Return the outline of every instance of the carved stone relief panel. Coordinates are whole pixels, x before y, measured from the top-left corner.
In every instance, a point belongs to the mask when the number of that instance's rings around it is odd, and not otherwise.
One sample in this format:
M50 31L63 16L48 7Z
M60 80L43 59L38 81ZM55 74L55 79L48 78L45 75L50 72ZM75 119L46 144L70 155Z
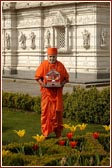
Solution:
M2 8L5 9L9 8L10 6L10 2L3 2L2 4Z
M54 13L51 13L51 16L47 17L45 20L45 26L48 23L51 30L51 33L50 30L48 30L45 32L45 36L46 42L45 47L52 46L58 47L59 51L58 49L59 52L64 52L64 53L68 52L69 48L69 31L70 23L71 23L67 16L62 11L58 11Z
M35 49L36 48L35 41L36 36L33 31L32 33L31 31L30 37L31 41L31 46L29 46L33 49Z
M2 4L2 8L5 9L12 9L10 8L14 9L16 4L16 2L3 2Z
M9 28L11 28L11 20L10 19L6 19L4 23L4 27Z
M79 16L81 15L77 16L77 24L81 25L79 24L83 25L93 23L97 22L96 21L96 15L92 14L89 14L89 16L87 15L83 16L85 15L81 16L83 15Z
M76 23L76 18L75 13L73 16L69 17L69 21L71 25L75 25Z
M107 33L106 29L103 28L101 31L100 37L101 41L100 42L100 46L101 48L105 48L107 45Z
M17 10L18 9L25 8L36 7L37 5L37 7L41 5L41 2L37 1L28 1L24 2L17 2L16 5Z
M22 31L20 34L19 40L20 46L22 49L26 49L26 36Z
M51 26L52 20L53 19L49 16L50 17L46 17L44 21L44 26L47 27Z
M84 32L82 32L83 40L83 46L85 49L89 49L90 47L90 32L89 34L88 30L84 29Z
M23 18L19 18L17 23L17 27L33 27L31 26L35 27L39 27L41 23L40 19L36 18L25 18L27 19Z
M51 43L50 45L51 41L51 34L50 29L47 29L45 33L45 47L47 48L51 46Z
M52 26L59 26L63 25L66 26L70 25L70 22L66 15L61 11L58 11L56 15L52 18Z
M5 36L5 47L8 51L10 48L10 37L9 33L6 33Z

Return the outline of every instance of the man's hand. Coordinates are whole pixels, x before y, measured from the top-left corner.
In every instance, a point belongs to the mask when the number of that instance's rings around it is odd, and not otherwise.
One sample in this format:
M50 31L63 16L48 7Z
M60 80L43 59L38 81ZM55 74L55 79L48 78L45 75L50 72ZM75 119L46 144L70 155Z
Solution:
M45 88L46 86L42 81L41 86Z
M38 81L41 86L44 87L45 87L45 83L40 79Z
M63 88L66 83L65 79L61 84L61 85Z

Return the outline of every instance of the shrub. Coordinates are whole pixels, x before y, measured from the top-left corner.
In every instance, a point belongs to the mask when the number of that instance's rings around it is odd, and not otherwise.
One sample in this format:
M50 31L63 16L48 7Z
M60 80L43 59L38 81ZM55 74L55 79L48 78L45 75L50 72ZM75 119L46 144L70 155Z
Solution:
M75 87L73 93L66 98L64 102L64 117L69 119L71 120L75 120L75 122L80 122L100 124L109 124L110 120L110 89L108 88L103 89L105 90L99 91L94 87L90 88L92 89L87 90L83 88L79 87L76 88Z
M20 109L28 111L32 111L37 112L40 114L40 98L39 96L35 98L36 97L32 97L27 94L15 93L9 93L3 92L2 99L2 106L5 107Z
M101 91L98 90L94 87L88 90L84 88L78 87L74 87L73 93L69 94L69 93L64 94L63 97L64 105L64 109L63 116L68 119L73 120L75 120L75 122L93 123L98 124L105 124L109 125L110 121L110 89L109 87L104 89ZM2 99L2 103L3 107L6 107L20 109L24 110L38 112L40 115L41 111L41 98L40 96L34 97L29 96L28 94L13 93L9 93L3 92Z

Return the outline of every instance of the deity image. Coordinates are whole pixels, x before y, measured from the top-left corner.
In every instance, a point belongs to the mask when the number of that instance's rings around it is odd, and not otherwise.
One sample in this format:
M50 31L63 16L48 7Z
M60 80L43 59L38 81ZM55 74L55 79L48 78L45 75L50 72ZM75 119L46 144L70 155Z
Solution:
M46 87L60 87L61 86L60 83L60 76L59 72L56 71L56 70L52 70L46 74L46 84L47 82Z
M31 37L31 48L34 49L35 49L36 45L35 46L35 42L36 34L35 36L34 32L31 32L30 39Z
M10 36L7 32L5 38L6 49L8 49L9 51L10 47Z
M22 31L19 39L20 44L22 49L25 49L26 47L26 37L24 33L23 35Z
M51 35L49 30L47 30L45 38L46 38L46 47L50 47L50 41Z
M85 29L83 33L82 32L83 38L83 47L87 49L90 47L90 33Z
M103 29L102 28L101 35L101 47L105 47L107 42L107 34L105 30Z

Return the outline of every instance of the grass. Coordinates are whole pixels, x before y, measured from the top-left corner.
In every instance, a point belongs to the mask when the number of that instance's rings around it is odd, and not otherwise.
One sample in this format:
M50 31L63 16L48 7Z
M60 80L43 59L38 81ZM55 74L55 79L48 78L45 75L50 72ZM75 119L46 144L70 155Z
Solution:
M34 141L32 137L33 136L37 134L41 134L40 116L40 115L36 113L32 112L27 112L19 110L4 108L2 110L2 143L3 145L15 142L25 142ZM105 133L105 131L102 125L90 124L88 124L86 129L83 131L83 134L86 134L88 132L96 132L96 131L100 133ZM26 133L24 137L20 139L13 131L14 130L21 130L24 129L26 130ZM82 134L82 132L81 131L77 131L76 130L75 135L79 135ZM64 129L63 132L62 136L66 136L67 130ZM63 120L64 123L68 123L69 121L66 119ZM53 133L49 135L51 136L49 137L55 137L55 134ZM71 124L75 125L78 123L76 123L72 121Z
M33 113L20 111L13 109L3 108L2 113L2 136L3 144L5 144L13 142L18 142L19 138L18 137L13 131L14 130L20 130L24 129L26 130L26 134L23 139L23 141L25 140L27 142L32 140L32 136L37 134L38 132L40 135L40 117L37 113Z

